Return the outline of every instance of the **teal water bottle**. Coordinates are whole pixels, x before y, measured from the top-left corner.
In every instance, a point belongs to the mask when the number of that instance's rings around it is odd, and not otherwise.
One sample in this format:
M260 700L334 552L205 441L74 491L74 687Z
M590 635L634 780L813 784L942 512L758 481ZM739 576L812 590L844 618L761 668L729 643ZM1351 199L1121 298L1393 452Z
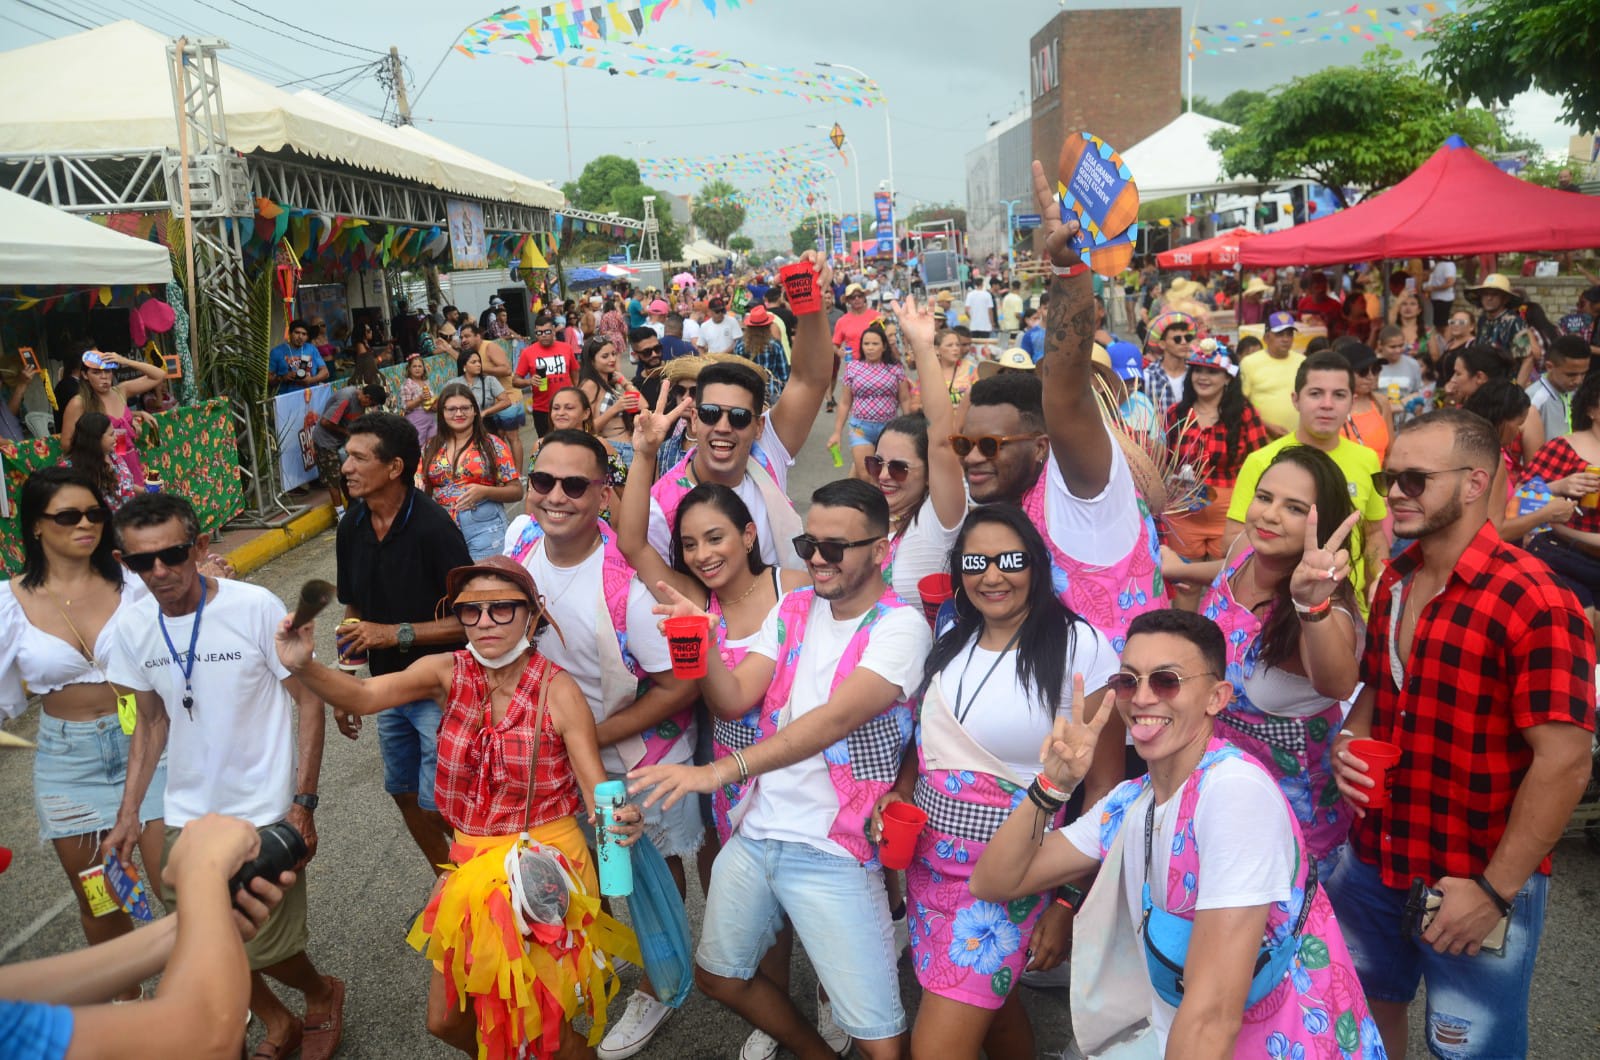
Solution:
M624 781L614 780L600 783L595 787L596 827L596 845L599 881L601 894L610 897L627 897L633 893L633 880L630 848L618 844L617 839L610 831L616 810L628 803L627 792Z

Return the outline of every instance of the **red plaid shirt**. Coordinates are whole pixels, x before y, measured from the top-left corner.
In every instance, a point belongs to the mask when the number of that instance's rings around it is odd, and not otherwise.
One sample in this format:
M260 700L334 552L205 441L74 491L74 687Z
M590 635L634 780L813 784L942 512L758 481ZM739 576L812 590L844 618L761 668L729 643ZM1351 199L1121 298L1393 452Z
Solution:
M1361 670L1366 687L1376 693L1371 736L1400 745L1390 809L1372 811L1352 827L1351 842L1363 860L1376 864L1386 885L1407 889L1413 878L1470 877L1485 870L1508 824L1512 802L1534 756L1520 730L1547 723L1570 723L1594 731L1596 649L1592 629L1576 598L1537 559L1500 539L1487 522L1464 551L1439 597L1421 607L1401 688L1391 675L1390 630L1392 614L1422 559L1416 544L1397 557L1382 575L1371 612ZM1548 855L1538 871L1550 872Z
M1227 448L1227 425L1220 420L1209 427L1203 427L1191 420L1183 424L1180 433L1176 405L1167 412L1169 435L1179 454L1180 465L1200 465L1203 460L1209 469L1205 479L1206 484L1218 489L1234 487L1243 463L1251 453L1268 444L1271 440L1258 413L1252 405L1245 404L1239 429L1236 450L1230 460Z
M1520 482L1526 482L1534 478L1541 479L1547 486L1554 481L1585 470L1591 464L1576 452L1564 437L1558 437L1545 443L1521 473ZM1600 532L1600 509L1579 507L1566 525L1575 530L1588 533Z
M447 823L465 834L477 836L516 835L527 825L534 826L572 816L584 808L564 745L547 707L529 812L529 768L533 751L530 731L535 723L543 657L534 654L499 725L489 725L489 693L481 665L466 651L456 651L449 699L442 716L437 745L436 804ZM551 677L561 671L551 665Z

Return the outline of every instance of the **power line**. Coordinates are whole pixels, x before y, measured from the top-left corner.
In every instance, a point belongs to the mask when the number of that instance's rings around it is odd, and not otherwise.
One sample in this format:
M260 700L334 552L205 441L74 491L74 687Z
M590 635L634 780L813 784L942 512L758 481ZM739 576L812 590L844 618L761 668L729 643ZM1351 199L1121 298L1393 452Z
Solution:
M41 13L65 22L82 29L89 30L97 28L96 26L62 14L28 0L16 0L17 3Z
M0 20L29 31L49 40L59 39L52 35L43 31L39 30L32 26L12 18L0 16Z
M783 115L774 115L758 118L687 123L651 123L651 128L656 129L718 127L745 124L767 124L813 113L806 111ZM414 119L418 123L429 123L453 125L500 127L504 128L561 129L566 127L561 124L548 124L419 117ZM639 127L637 123L622 125L595 125L586 123L580 127L585 130L637 131Z
M379 55L385 55L385 52L356 44L351 44L332 38L283 20L236 0L228 0L236 6L303 34L318 38L329 43L349 47ZM211 7L209 3L203 6Z
M194 2L217 13L267 32L280 36L285 36L283 31L279 30L228 11L204 0L194 0ZM310 40L290 35L290 39L302 44L313 44ZM341 53L350 58L363 58L346 50Z

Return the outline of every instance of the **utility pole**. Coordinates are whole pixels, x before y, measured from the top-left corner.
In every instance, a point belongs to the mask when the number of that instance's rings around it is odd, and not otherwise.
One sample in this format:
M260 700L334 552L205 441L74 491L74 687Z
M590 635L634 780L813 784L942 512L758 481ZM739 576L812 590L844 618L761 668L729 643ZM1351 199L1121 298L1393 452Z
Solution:
M395 90L398 119L398 124L403 125L412 124L402 61L397 46L390 45L389 54L389 62Z

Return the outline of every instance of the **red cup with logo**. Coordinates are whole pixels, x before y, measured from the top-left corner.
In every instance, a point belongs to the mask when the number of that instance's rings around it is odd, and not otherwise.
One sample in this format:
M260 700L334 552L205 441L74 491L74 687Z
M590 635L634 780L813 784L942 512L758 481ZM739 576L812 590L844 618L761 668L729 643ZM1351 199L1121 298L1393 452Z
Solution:
M922 600L925 616L931 627L935 625L938 613L943 603L954 597L952 577L945 573L936 573L923 577L918 584L918 590Z
M777 272L791 309L797 314L821 312L822 306L822 297L813 263L804 260L781 267Z
M878 846L879 857L884 869L903 870L909 867L918 837L928 821L928 813L909 802L896 802L888 805L882 812L882 837Z
M1394 780L1391 769L1399 762L1402 749L1390 742L1367 738L1358 738L1351 741L1347 748L1350 753L1367 765L1367 774L1375 783L1375 787L1368 790L1367 809L1384 809L1390 805Z
M680 679L696 679L705 677L707 670L707 659L709 620L706 615L667 618L663 623L663 630L668 644L673 676Z

